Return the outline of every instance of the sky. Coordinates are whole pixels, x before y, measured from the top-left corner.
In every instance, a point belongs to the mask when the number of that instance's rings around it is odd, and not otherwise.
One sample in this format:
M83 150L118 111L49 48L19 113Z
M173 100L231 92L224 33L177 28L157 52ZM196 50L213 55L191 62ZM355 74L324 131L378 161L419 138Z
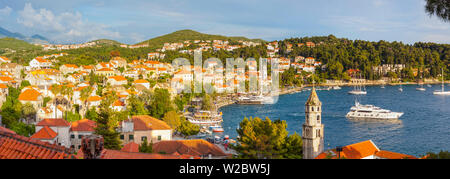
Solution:
M336 35L336 37L374 41L384 40L391 41L400 41L411 44L419 41L424 42L450 43L450 23L443 22L436 17L427 15L424 10L425 0L213 0L111 0L72 0L68 1L46 0L0 0L0 27L29 36L39 34L57 43L77 43L104 38L116 40L123 43L132 44L183 29L190 29L204 33L231 36L244 36L250 38L259 38L269 41L295 37Z

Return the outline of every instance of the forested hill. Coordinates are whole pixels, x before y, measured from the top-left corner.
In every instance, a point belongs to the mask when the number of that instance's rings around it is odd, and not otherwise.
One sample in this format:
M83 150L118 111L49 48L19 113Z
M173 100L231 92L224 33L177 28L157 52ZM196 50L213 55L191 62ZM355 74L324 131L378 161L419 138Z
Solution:
M424 43L420 42L413 44L404 44L401 42L392 42L382 41L374 42L359 40L351 40L343 38L337 38L332 35L328 36L315 37L295 38L287 39L280 41L280 52L282 56L291 57L299 56L309 57L313 57L320 60L327 65L326 77L333 79L341 79L343 72L349 69L358 69L362 71L365 78L370 79L377 78L372 70L372 66L376 66L382 64L405 64L407 68L401 73L402 77L411 77L411 69L416 68L423 72L424 77L434 76L435 77L441 73L441 67L448 73L450 66L450 44ZM297 47L298 43L314 42L318 45L314 48L309 48L305 46ZM287 44L292 44L293 48L290 53L286 53Z
M139 44L146 44L148 43L150 47L156 46L161 47L165 43L170 43L183 42L187 40L223 40L240 41L238 40L257 42L264 42L264 40L258 39L249 39L245 37L230 37L219 35L214 35L206 34L198 32L191 30L180 30L175 32L161 36L157 37L138 43Z
M6 37L4 38L0 38L0 49L4 49L21 50L39 49L41 48L38 46L36 46L25 41L16 39L14 38Z

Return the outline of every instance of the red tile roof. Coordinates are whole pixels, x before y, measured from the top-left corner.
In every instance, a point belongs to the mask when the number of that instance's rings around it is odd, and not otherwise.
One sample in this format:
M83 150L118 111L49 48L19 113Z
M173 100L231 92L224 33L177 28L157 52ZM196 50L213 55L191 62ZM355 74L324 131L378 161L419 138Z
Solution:
M131 142L123 146L123 149L122 147L121 151L126 152L139 152L139 144L138 144L134 142Z
M90 132L95 131L96 123L97 122L87 119L83 119L78 121L72 122L71 129L71 131L88 131Z
M134 125L134 130L138 130L136 131L143 130L170 130L171 128L163 121L152 117L147 115L136 115L138 116L133 116L131 120L133 121Z
M374 155L380 158L391 159L402 159L406 158L411 159L416 159L416 157L409 155L393 152L381 150L370 140L366 140L368 141L365 141L349 145L342 148L342 153L341 151L340 156L341 158L352 159L360 159ZM337 152L334 148L333 150L327 151L320 154L315 158L318 159L325 159L329 157L332 159L336 159L337 157Z
M168 154L176 154L196 156L206 156L210 154L213 156L227 156L227 154L222 151L219 147L205 140L201 139L196 139L192 140L179 140L163 141L153 144L153 151L158 153L160 152L164 152Z
M37 124L35 125L38 126L52 126L65 127L69 127L71 124L67 121L61 118L47 118L45 119L44 119Z
M53 138L57 137L57 133L47 126L45 126L37 132L31 136L31 138L36 139L55 139Z
M70 158L75 159L75 157L70 151L70 149L57 145L48 143L15 134L7 132L0 131L0 159L68 159Z
M173 155L162 154L150 153L143 153L127 152L115 150L110 150L106 149L104 150L103 150L100 158L103 159L181 159L181 156Z
M19 95L18 99L22 101L38 101L38 97L42 94L40 93L36 90L32 89L28 89L26 90Z
M378 157L388 159L417 159L417 157L410 155L398 153L389 151L382 150L374 154Z
M0 126L0 132L5 132L9 133L16 134L15 132L7 128Z

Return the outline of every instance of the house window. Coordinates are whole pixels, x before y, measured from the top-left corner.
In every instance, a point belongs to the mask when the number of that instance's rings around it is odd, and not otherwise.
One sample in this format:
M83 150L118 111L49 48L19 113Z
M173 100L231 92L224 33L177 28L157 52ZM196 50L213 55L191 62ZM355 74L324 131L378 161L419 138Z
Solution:
M74 139L75 137L75 135L71 135L71 139Z
M148 137L144 136L142 138L141 136L141 141L144 141L148 139L146 138Z
M162 137L161 136L160 134L158 137L158 141L160 141Z
M134 140L134 135L129 135L129 140Z
M81 139L82 139L82 135L78 135L78 138Z
M320 122L320 115L317 116L317 121Z
M124 140L124 135L120 135L120 139L123 140Z

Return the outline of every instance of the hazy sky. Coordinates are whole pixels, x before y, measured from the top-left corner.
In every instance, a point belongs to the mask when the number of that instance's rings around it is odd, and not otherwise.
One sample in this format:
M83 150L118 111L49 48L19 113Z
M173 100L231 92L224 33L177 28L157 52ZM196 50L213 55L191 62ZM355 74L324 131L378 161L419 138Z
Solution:
M267 0L157 0L150 1L136 0L58 0L0 0L0 26L8 30L26 35L40 34L52 40L65 43L70 42L81 42L103 38L113 39L125 43L134 43L182 29L190 29L205 33L233 36L245 36L251 38L260 38L266 40L280 40L285 38L334 34L338 37L376 41L380 40L399 41L406 43L412 43L422 41L444 43L450 43L450 23L443 22L434 17L429 17L424 10L425 0L276 0L271 1Z

